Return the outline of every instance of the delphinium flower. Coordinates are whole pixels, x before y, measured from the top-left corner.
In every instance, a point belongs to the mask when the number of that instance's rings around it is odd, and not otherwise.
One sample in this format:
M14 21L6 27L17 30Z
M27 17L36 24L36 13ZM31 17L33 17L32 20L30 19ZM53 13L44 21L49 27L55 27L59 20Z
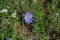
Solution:
M27 24L28 24L32 23L33 19L34 16L33 16L31 12L26 12L26 14L24 14L24 19Z

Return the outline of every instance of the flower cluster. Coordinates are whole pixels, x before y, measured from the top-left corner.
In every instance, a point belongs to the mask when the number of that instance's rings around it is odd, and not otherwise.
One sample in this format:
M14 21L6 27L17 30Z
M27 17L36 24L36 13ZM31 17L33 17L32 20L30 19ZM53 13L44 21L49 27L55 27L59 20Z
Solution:
M34 16L33 16L31 12L26 12L26 15L25 13L24 18L25 22L29 24L32 23L33 19Z
M13 12L11 15L11 17L16 18L16 16L17 12Z
M2 9L1 11L0 9L0 13L7 13L9 11L6 9Z

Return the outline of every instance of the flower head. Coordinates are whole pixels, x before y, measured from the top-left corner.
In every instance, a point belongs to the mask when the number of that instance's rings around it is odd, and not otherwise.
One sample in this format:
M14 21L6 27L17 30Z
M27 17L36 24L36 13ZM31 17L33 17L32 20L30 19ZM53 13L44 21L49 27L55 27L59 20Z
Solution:
M13 12L11 15L11 17L16 18L16 16L17 12Z
M9 11L6 9L2 9L0 12L1 13L7 13Z
M26 23L30 24L32 21L34 16L30 13L32 12L26 12L25 16L24 14L24 19Z

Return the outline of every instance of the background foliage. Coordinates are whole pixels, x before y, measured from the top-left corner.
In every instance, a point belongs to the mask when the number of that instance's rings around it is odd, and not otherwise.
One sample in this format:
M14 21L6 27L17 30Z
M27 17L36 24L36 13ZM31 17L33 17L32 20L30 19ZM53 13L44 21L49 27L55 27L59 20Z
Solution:
M3 9L8 9L8 12L7 13L3 12L3 13L0 12L0 36L0 40L5 40L7 38L11 38L11 40L30 40L30 39L34 40L32 39L37 40L60 40L60 0L0 0L0 11L2 10ZM34 14L34 19L32 23L28 25L28 24L24 22L23 18L23 14L24 15L26 11L28 11L32 12L33 16ZM11 14L16 11L17 12L16 17L16 18L11 17ZM21 36L18 36L19 35Z

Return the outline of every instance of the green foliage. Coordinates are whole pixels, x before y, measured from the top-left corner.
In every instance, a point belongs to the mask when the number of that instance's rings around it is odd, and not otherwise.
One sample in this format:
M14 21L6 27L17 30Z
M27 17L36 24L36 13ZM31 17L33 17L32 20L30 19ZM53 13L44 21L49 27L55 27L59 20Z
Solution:
M16 29L14 28L16 22L20 22L18 21L19 20L21 21L20 19L20 16L23 16L23 14L24 12L29 11L32 12L33 15L34 15L34 20L33 20L33 23L31 25L33 28L32 32L34 32L35 33L35 37L36 37L35 40L49 40L49 38L48 37L50 37L50 33L54 30L54 31L56 31L56 37L55 38L56 38L56 40L60 40L60 3L59 0L52 0L51 3L49 1L36 0L36 2L33 1L31 2L29 0L0 0L0 11L1 11L2 9L7 9L8 11L7 13L4 12L2 13L0 12L0 38L2 38L2 40L5 40L3 38L7 38L7 37L11 38L11 40L17 37L17 33L16 33L17 32ZM16 18L11 17L11 14L16 10L17 12ZM24 36L21 37L21 39L18 40L28 40L29 38L26 37ZM23 25L24 23L22 19ZM21 13L22 15L20 15ZM18 16L19 14L20 16ZM9 24L9 22L11 23ZM23 19L23 17L22 18ZM4 29L4 28L6 28ZM53 36L53 34L52 35ZM8 21L7 20L8 20ZM28 24L27 24L28 25ZM30 27L30 26L29 26ZM52 30L52 31L51 30ZM55 32L54 32L55 33ZM53 38L53 37L52 38Z

